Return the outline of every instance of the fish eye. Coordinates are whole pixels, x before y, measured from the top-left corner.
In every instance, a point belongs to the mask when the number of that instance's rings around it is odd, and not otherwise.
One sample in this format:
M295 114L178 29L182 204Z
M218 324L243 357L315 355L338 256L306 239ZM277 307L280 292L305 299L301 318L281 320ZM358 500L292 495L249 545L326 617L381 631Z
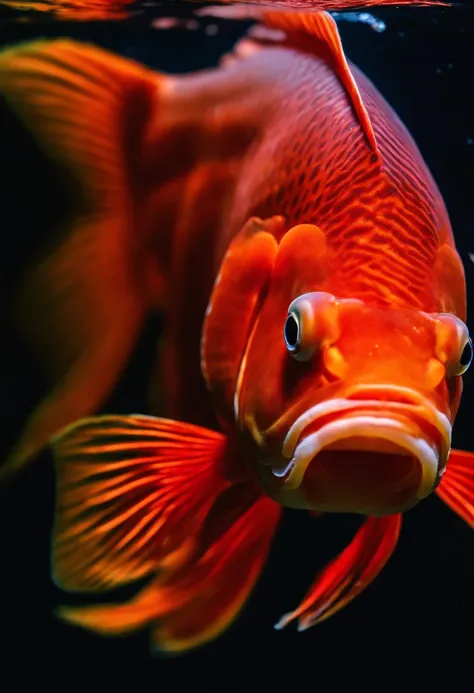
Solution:
M303 311L299 308L291 308L291 305L287 316L284 328L284 337L285 345L288 351L296 361L302 362L310 360L315 351L315 342L311 331L312 321L309 317L303 306Z
M446 367L446 375L448 378L462 376L470 366L473 360L473 344L466 324L454 315L450 314L439 313L435 316L436 324L436 356Z
M338 335L337 304L334 296L325 292L310 292L299 296L293 300L289 307L283 331L285 345L287 350L296 361L306 362L312 359L316 352L324 349L334 343Z
M288 314L285 324L284 331L284 338L286 347L290 353L295 353L300 345L300 321L299 317L294 311Z
M465 373L471 364L473 359L473 346L472 341L469 336L464 345L459 361L459 367L457 371L457 375L461 375Z

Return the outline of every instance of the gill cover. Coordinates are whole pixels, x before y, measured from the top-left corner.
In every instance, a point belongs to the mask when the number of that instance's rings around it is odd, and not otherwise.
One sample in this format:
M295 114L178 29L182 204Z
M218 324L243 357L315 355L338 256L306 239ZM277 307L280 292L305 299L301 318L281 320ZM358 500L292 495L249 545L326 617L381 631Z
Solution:
M237 419L243 427L246 413L253 411L253 403L247 400L242 408L242 389L249 380L257 379L259 386L253 393L264 403L268 398L278 397L284 390L278 380L285 377L284 364L288 361L283 332L288 306L296 296L322 287L329 270L329 259L324 234L316 225L300 224L286 231L282 217L273 217L265 220L256 218L250 219L232 241L222 262L209 303L203 330L201 350L202 371L211 392L216 399L216 404L227 420ZM250 348L257 338L257 348Z

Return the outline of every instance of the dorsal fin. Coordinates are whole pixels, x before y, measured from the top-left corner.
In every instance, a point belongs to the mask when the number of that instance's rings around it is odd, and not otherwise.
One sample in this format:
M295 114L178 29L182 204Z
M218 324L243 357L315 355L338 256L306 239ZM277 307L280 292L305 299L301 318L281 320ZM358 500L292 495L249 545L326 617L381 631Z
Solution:
M286 35L285 44L290 45L323 58L329 62L341 81L349 97L358 119L370 146L373 151L379 154L377 143L370 118L364 104L357 85L346 59L335 20L326 11L316 12L306 12L282 10L283 9L270 10L257 7L238 4L226 7L205 7L195 13L201 16L214 16L243 19L254 18L270 29L283 31Z
M297 46L301 43L306 43L305 38L310 36L311 48L314 43L314 51L318 56L322 53L333 62L333 66L348 94L360 124L372 149L378 153L376 140L370 119L357 86L346 59L335 20L326 12L309 13L269 11L264 13L263 19L265 24L271 28L284 30L289 40Z

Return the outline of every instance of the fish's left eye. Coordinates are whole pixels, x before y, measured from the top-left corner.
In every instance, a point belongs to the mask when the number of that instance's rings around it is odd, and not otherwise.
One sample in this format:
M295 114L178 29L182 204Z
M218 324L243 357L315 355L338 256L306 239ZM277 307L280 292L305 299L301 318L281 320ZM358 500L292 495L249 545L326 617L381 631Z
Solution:
M473 359L473 346L471 338L468 338L464 345L459 361L457 372L458 375L461 375L465 373L471 364Z
M446 367L446 378L462 376L467 370L473 361L473 344L467 326L462 320L451 314L440 313L435 315L436 326L435 330L436 334L436 341L435 352L436 356Z

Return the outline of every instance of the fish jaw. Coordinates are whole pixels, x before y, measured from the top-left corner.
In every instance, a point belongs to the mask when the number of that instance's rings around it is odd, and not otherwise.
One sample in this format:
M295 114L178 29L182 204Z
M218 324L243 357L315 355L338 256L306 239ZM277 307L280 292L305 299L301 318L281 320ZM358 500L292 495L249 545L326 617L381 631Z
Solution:
M278 483L278 495L280 502L294 506L292 494L298 497L298 506L326 512L351 512L379 516L406 511L428 496L435 488L444 471L449 454L451 439L451 426L447 417L422 395L408 388L376 386L355 388L345 396L316 404L301 414L290 428L283 444L282 452L285 463L271 466L271 474Z

